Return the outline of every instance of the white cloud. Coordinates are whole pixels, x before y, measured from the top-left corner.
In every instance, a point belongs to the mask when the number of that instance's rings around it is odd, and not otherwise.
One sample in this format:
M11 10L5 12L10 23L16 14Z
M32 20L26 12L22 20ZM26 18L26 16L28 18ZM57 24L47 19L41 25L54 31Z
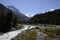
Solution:
M51 9L48 11L54 11L56 9Z
M24 14L28 17L32 17L36 14L29 13L26 13Z
M44 13L50 11L54 11L56 9L50 9L50 10L43 12L40 13Z
M40 13L44 13L46 12L42 12Z

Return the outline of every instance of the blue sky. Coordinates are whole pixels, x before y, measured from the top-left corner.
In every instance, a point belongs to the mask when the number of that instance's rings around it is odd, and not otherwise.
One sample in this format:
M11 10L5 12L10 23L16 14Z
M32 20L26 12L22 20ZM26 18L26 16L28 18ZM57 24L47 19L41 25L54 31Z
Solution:
M33 15L38 13L45 12L51 9L55 9L60 8L60 0L0 0L0 3L4 4L6 6L14 6L18 9L21 10L19 11L28 16L33 16Z

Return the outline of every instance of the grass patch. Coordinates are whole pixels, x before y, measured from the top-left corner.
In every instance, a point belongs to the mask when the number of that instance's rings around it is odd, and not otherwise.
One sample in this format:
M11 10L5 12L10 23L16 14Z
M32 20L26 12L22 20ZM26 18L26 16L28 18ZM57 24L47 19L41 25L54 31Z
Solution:
M23 26L24 25L18 24L17 23L16 29L21 29Z
M42 28L41 31L46 34L47 34L48 37L53 38L54 38L60 35L60 31L59 33L60 29L60 28L56 28L58 27L52 28L53 27L49 28L51 27L47 28Z
M32 29L30 30L28 30L24 32L16 37L16 40L36 40L35 36L36 38L36 32Z

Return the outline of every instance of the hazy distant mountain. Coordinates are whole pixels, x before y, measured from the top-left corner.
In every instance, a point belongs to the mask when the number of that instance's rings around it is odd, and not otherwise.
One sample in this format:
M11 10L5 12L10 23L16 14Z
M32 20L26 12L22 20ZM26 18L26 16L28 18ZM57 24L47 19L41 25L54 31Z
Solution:
M8 9L12 10L13 13L18 17L18 21L25 21L29 19L28 17L23 14L17 9L13 6L8 6Z

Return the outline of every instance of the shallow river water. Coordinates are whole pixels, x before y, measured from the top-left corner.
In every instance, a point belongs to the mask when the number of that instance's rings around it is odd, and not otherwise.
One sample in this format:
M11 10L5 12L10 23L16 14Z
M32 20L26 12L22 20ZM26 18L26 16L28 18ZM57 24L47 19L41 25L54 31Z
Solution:
M34 26L24 25L23 24L23 28L19 30L14 31L6 33L2 35L0 35L0 40L10 40L10 39L15 37L16 36L20 33L21 33L26 30L29 29L34 28Z

